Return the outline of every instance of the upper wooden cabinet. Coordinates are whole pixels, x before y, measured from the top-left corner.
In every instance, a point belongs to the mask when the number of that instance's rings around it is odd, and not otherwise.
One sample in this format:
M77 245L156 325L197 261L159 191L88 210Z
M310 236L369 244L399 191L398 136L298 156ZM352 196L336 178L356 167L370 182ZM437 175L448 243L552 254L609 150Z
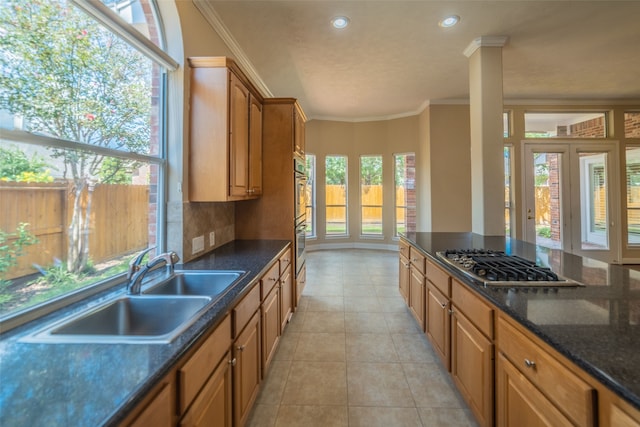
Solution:
M224 201L243 200L258 197L262 192L262 106L263 100L256 89L232 60L225 57L199 57L188 59L191 68L190 95L189 184L189 201Z

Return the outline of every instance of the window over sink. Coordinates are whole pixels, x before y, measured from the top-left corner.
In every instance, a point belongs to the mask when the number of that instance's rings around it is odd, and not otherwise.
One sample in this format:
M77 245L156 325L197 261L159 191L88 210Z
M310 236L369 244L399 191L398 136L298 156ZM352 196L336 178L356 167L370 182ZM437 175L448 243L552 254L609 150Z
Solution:
M0 233L0 320L11 325L20 323L19 317L35 308L45 313L49 302L80 293L90 293L122 279L131 255L150 246L164 247L163 203L165 166L164 117L166 75L173 62L162 50L163 34L154 0L115 1L103 0L102 8L84 0L32 0L28 2L8 0L0 4L0 87Z

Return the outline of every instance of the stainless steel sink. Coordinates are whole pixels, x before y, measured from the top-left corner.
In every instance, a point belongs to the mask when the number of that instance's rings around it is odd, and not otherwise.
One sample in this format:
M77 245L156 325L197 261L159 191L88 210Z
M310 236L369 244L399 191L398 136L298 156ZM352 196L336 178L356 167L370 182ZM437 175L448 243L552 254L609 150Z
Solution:
M244 271L219 271L184 270L177 271L169 278L143 291L143 294L152 295L202 295L212 297L219 297L245 273Z
M211 297L203 296L123 296L96 307L69 317L32 336L28 341L78 343L169 343L196 320L200 312L212 301Z

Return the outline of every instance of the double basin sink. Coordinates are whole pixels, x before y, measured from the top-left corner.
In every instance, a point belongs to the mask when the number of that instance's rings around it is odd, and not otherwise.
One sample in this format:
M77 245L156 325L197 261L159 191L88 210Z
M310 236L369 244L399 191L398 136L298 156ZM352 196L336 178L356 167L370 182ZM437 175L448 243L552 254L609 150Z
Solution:
M69 316L29 337L27 341L77 343L169 343L196 321L206 308L221 298L246 273L242 271L216 271L182 270L151 283L138 295L122 295L97 306Z

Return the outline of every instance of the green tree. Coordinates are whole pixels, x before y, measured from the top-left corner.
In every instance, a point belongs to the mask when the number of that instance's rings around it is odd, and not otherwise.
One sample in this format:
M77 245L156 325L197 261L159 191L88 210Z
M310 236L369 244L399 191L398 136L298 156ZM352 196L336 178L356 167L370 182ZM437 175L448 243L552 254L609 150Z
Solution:
M0 147L0 181L29 182L49 182L53 181L48 165L43 158L35 154L30 158L21 150L18 147L14 146L9 148Z
M147 152L150 140L151 86L151 63L123 41L80 11L60 0L5 1L0 6L0 104L0 108L23 117L29 131L87 144L126 151ZM89 222L92 196L96 185L105 177L101 174L104 156L87 151L51 148L52 156L63 160L64 174L72 181L75 198L69 232L67 267L70 272L83 272L89 261ZM85 210L80 204L83 192L87 194ZM117 176L117 171L111 170L106 176ZM131 165L126 161L120 161L120 166Z
M346 170L347 162L346 157L342 156L326 156L326 165L325 169L326 179L326 184L331 185L346 185Z
M17 258L24 254L24 247L37 243L37 238L27 230L29 224L25 223L20 223L17 228L15 234L9 234L0 229L0 291L11 282L5 279L5 273L17 264ZM0 292L0 303L8 297Z
M361 159L361 168L360 172L361 176L361 181L363 185L382 185L382 156L362 156Z

